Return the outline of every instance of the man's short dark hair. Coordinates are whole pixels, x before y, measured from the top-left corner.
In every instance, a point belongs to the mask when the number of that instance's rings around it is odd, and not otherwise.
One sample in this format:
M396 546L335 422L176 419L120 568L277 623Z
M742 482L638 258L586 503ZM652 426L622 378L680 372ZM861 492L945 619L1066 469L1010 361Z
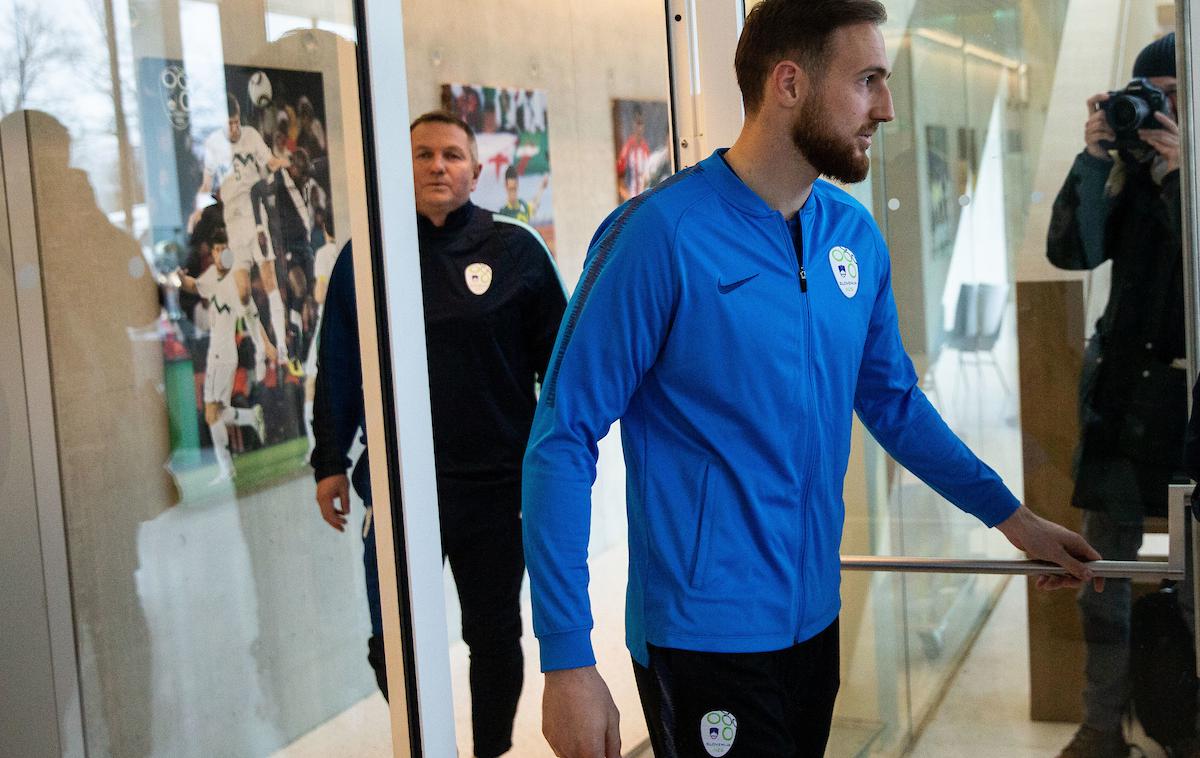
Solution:
M464 120L445 110L436 110L423 113L410 123L410 133L420 125L428 123L438 123L451 125L460 128L468 137L472 157L478 162L478 151L475 132Z
M229 117L240 116L241 111L240 104L235 96L231 93L227 93L227 112Z
M504 178L506 182L509 180L518 180L518 171L515 165L509 165L506 169Z
M819 71L825 60L830 37L839 28L861 23L882 24L887 19L886 10L879 0L764 0L748 14L736 51L734 68L747 113L756 113L762 104L765 84L774 67L782 60L793 60L809 74Z

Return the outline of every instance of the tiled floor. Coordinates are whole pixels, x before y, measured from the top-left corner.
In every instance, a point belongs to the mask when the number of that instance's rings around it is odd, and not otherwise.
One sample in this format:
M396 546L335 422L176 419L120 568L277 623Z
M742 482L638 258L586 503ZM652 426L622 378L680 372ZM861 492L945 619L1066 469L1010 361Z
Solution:
M1003 593L1001 599L946 693L935 714L912 750L911 755L926 758L972 755L993 758L1032 758L1036 756L1054 756L1072 737L1076 725L1051 723L1036 723L1029 720L1029 689L1025 583L1023 579L1012 579ZM1077 693L1064 693L1064 697L1078 697Z
M1049 758L1055 755L1074 733L1075 724L1030 722L1026 622L1026 599L1024 579L1012 579L936 711L909 754L917 758ZM334 755L352 758L383 758L389 755L386 706L377 693L276 755L280 758L323 758ZM512 756L550 756L536 731L538 677L534 677L521 705L523 714ZM1162 758L1162 753L1146 743L1145 738L1135 738L1147 758ZM846 758L835 754L831 744L831 758ZM1077 693L1064 693L1063 697L1078 697ZM636 747L626 739L627 749Z
M989 621L950 686L943 701L909 755L924 758L974 756L990 758L1037 758L1054 755L1070 739L1075 725L1034 723L1028 719L1029 695L1025 611L1025 592L1023 580L1012 579ZM334 755L356 758L383 758L389 755L386 706L378 695L373 695L277 754L278 758L315 758ZM539 735L537 721L541 677L531 672L520 708L513 754L521 758L550 755ZM626 749L636 748L638 725L626 724ZM461 755L469 755L469 740L465 734L460 739ZM617 693L617 700L628 700L632 693ZM455 707L462 712L466 702L458 702ZM455 667L465 663L456 656ZM631 721L637 715L626 713Z
M589 565L594 580L591 586L592 603L597 625L593 638L598 664L622 713L621 730L624 749L631 751L645 740L647 731L638 706L636 691L622 633L626 562L625 548L620 545L590 558ZM381 695L374 694L275 754L275 758L383 758L390 756L388 712ZM527 586L523 598L525 665L525 682L514 727L513 748L508 755L518 758L551 758L553 754L542 737L540 729L540 710L542 683L530 621ZM465 686L456 686L454 694L459 755L471 756L469 694ZM465 643L458 641L451 645L451 679L457 685L467 682L468 659ZM607 577L620 577L621 581L603 581Z
M1030 701L1026 615L1026 587L1024 579L1012 579L967 658L951 683L939 707L909 754L917 758L943 758L969 756L992 758L1051 758L1066 744L1076 729L1076 724L1031 722L1028 716ZM1163 753L1139 733L1132 738L1136 748L1131 755L1149 758L1163 758ZM1064 692L1063 697L1077 698L1080 693Z

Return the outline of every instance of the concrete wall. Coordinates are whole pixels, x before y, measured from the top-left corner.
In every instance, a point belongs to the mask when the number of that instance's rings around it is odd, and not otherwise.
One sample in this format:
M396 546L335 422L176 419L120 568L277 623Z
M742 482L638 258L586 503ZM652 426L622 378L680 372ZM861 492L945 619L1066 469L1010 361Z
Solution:
M557 256L569 290L578 278L589 241L597 226L616 206L611 99L669 100L665 17L662 3L648 0L617 0L601 3L572 0L550 3L521 1L501 3L430 0L407 0L403 3L410 111L415 114L440 106L440 85L450 82L541 89L547 92Z

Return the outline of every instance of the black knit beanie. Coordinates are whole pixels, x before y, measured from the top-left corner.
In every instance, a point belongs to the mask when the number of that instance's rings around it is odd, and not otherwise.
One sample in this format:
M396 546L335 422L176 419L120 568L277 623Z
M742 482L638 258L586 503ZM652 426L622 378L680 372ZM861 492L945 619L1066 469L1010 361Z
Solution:
M1146 46L1138 55L1133 67L1133 78L1145 78L1163 76L1176 77L1175 33L1171 32Z

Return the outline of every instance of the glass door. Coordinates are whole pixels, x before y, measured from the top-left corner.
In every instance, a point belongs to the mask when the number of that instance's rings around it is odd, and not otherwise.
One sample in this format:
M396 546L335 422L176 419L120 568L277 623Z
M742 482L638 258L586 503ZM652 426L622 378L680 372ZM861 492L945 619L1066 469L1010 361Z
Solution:
M480 208L511 215L532 227L548 246L567 292L574 291L594 229L620 204L651 187L674 171L670 126L667 48L662 3L644 0L600 4L576 1L552 3L455 4L456 12L447 14L445 2L413 0L403 3L409 112L413 116L442 107L463 118L475 129L482 172L470 200ZM600 468L594 488L589 564L598 665L621 712L622 743L627 751L637 748L647 737L625 644L624 610L627 564L624 469L617 427L600 442ZM474 754L471 716L473 644L486 656L488 640L472 638L471 619L459 597L478 604L479 587L459 588L451 555L435 588L445 596L454 723L459 755ZM523 681L516 710L511 754L531 757L552 755L541 733L542 680L526 579L519 600ZM470 524L456 524L443 535L443 545L470 538ZM473 499L475 508L497 507L485 497Z
M366 395L370 396L364 440L404 439L409 458L428 448L429 426L386 419L381 398L409 376L388 363L396 344L374 308L420 325L420 309L388 308L382 252L414 249L410 170L381 190L393 167L378 158L371 118L407 119L407 112L360 99L370 80L403 81L403 62L372 59L363 48L364 9L350 2L62 0L49 5L11 0L1 3L0 144L4 158L4 306L15 304L20 345L20 376L5 375L5 391L25 385L27 400L4 407L25 409L46 591L42 623L50 628L62 755L397 755L437 744L436 732L411 719L421 616L407 609L402 637L396 578L399 554L401 586L421 556L402 540L394 552L389 508L375 518L393 705L381 698L367 656L371 626L364 563L376 564L375 548L363 546L364 504L354 497L346 532L334 532L319 516L310 461L317 336L332 268L347 242L354 240ZM382 454L373 492L386 505L390 487L421 491L419 467L400 478ZM401 32L399 8L369 3L374 33ZM407 277L417 258L396 252L386 274ZM397 532L429 544L416 517L398 523Z
M1082 512L1072 507L1074 454L1080 439L1078 390L1085 346L1109 298L1110 262L1093 271L1058 269L1046 256L1053 203L1083 145L1085 102L1096 93L1124 89L1142 47L1175 28L1177 11L1173 3L1006 2L1002 0L888 0L884 36L893 73L890 83L897 118L879 130L868 180L847 189L873 212L890 248L901 333L926 394L954 431L1036 512L1079 530ZM843 678L829 754L901 754L911 746L1009 580L1003 574L1036 572L1001 535L953 508L857 429L845 489L847 518L843 541ZM732 60L733 48L712 43L730 23L727 2L674 6L672 20L689 26L675 38L673 78L681 145L714 133L735 134L740 112L699 107L694 100L724 101L737 95L732 76L697 62L695 56ZM1030 593L1031 707L1035 719L1080 721L1083 641L1073 593ZM1183 576L1182 501L1178 489L1171 496L1173 520L1168 538L1167 519L1149 519L1141 556L1100 565L1109 576ZM1168 364L1178 380L1171 407L1186 408L1183 339ZM1155 487L1155 512L1166 512L1169 475ZM1185 325L1181 298L1169 327L1181 335ZM1054 701L1070 704L1054 712Z

